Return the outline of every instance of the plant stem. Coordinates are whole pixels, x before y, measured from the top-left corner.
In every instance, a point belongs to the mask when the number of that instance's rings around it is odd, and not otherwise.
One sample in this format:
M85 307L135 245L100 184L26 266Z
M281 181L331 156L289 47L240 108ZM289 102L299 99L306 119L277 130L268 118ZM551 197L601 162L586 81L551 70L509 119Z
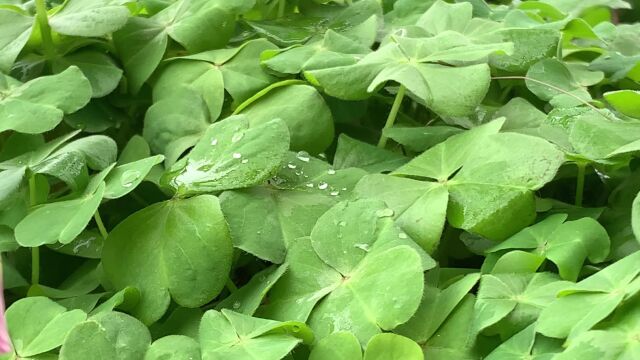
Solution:
M108 233L104 225L98 209L94 214L94 219L97 225L99 231L104 240L106 240L108 236Z
M586 164L582 162L577 162L576 164L578 171L576 187L575 204L577 206L582 206L583 202L584 184L585 180L585 176Z
M38 285L40 276L40 256L39 247L33 247L31 250L31 281L32 285ZM35 175L30 176L28 181L29 185L29 197L30 207L35 206L37 202L36 193L36 182Z
M232 278L228 278L226 284L226 286L230 293L235 293L238 289L236 285L235 285L231 279Z
M278 0L278 11L277 16L278 18L282 18L284 16L286 5L286 0Z
M378 145L379 148L385 148L388 138L384 134L384 130L392 127L394 124L398 114L401 104L406 92L406 89L404 85L401 85L398 90L396 95L391 109L382 132Z
M36 17L40 30L41 35L44 54L46 59L50 60L56 57L56 50L53 41L51 33L51 29L48 22L47 8L46 7L45 0L36 0Z

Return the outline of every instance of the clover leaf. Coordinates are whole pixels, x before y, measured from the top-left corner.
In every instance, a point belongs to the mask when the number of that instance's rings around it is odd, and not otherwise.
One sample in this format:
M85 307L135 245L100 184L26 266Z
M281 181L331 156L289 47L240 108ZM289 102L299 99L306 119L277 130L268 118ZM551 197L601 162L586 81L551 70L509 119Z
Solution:
M389 330L409 320L418 307L423 289L423 270L434 266L432 260L394 226L389 209L380 201L361 200L353 202L341 202L330 209L317 222L309 238L301 238L289 246L287 261L289 269L273 288L270 297L270 302L257 311L259 315L279 319L296 319L302 321L309 318L309 323L319 340L335 331L348 330L354 333L363 344L382 330ZM400 277L405 279L403 285L394 280Z
M16 80L5 76L0 81L0 115L4 119L0 127L0 131L12 130L24 133L40 133L51 130L59 124L65 114L73 113L86 105L91 97L91 90L90 83L77 67L73 66L56 75L46 76L35 79L23 84Z
M116 288L121 289L128 286L134 286L141 291L141 301L131 312L148 324L158 320L166 311L172 297L181 306L196 307L205 304L220 292L226 281L231 263L232 248L227 226L219 206L217 198L211 195L202 195L187 199L178 199L157 203L131 215L112 230L105 242L102 258L105 274Z

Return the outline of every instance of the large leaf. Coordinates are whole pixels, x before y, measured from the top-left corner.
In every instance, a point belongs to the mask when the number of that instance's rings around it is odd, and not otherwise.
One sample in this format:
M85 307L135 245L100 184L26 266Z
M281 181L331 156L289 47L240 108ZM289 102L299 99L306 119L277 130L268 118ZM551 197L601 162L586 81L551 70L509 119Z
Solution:
M532 249L533 253L543 256L555 263L559 270L560 276L565 280L576 281L586 257L593 263L603 262L609 254L610 241L606 230L595 220L591 218L584 218L563 223L568 216L564 214L558 214L549 217L539 223L524 229L502 243L490 249L490 253L511 249Z
M103 36L113 32L125 25L129 16L129 11L126 6L121 5L126 1L118 0L70 0L65 2L62 9L49 19L49 23L53 30L61 34L75 36L94 37Z
M284 159L289 147L287 127L283 121L277 118L258 124L252 124L249 118L241 115L231 117L210 126L191 152L181 161L175 164L167 175L165 181L181 195L198 194L249 187L263 182L274 174Z
M418 308L423 288L423 269L433 267L434 261L420 251L418 246L405 236L394 226L390 211L381 202L363 200L354 202L341 202L333 207L319 219L311 234L311 239L302 238L290 245L287 260L290 269L273 288L269 304L259 310L259 314L276 319L295 319L303 321L309 317L309 324L320 339L335 331L348 330L354 333L362 344L366 344L371 337L380 332L392 329L409 319ZM397 283L396 278L404 278L403 284Z
M12 130L24 133L41 133L55 128L60 122L65 114L73 113L86 105L89 101L92 93L90 83L77 66L72 66L57 75L44 76L22 84L15 80L5 77L4 81L0 81L0 117L4 119L0 125L0 131Z
M60 353L60 360L79 360L89 358L99 360L131 360L142 359L151 342L151 337L147 328L138 320L126 314L117 312L105 312L91 317L86 321L79 324L72 329L64 340Z
M256 318L226 310L219 311L211 310L204 315L200 324L199 335L203 360L234 359L251 359L278 360L283 358L295 347L300 343L311 343L314 335L304 323L293 321L281 322Z
M555 301L540 313L537 331L546 336L560 338L573 338L588 330L611 314L623 301L635 295L639 289L637 276L640 271L636 265L640 256L637 252L620 260L573 286L566 286Z
M305 150L315 154L323 151L332 143L334 135L334 127L331 111L320 94L311 86L295 84L297 85L274 87L269 91L251 99L249 104L243 104L241 111L237 112L247 116L252 124L261 124L275 118L281 118L287 125L291 138L291 150ZM300 114L300 107L308 110ZM295 102L290 101L293 97L297 98Z
M363 171L356 169L335 170L326 163L309 155L306 151L297 153L289 153L278 173L265 185L244 190L230 191L224 192L220 197L221 205L229 223L233 240L235 246L260 258L276 263L283 263L288 245L300 237L309 236L318 218L333 205L349 196L356 182L364 175Z
M231 263L232 246L225 220L220 210L217 198L210 195L202 195L188 199L176 199L154 204L135 213L123 221L111 231L103 249L103 261L105 273L116 288L134 286L141 290L141 300L132 312L145 323L149 324L158 320L167 310L171 298L179 304L188 307L197 307L207 303L219 293L226 282Z

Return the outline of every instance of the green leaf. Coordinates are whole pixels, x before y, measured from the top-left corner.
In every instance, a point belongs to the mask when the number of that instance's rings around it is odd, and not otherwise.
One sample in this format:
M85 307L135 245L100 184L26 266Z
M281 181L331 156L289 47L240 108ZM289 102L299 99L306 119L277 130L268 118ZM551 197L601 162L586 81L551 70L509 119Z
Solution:
M514 73L524 73L533 65L539 61L556 55L560 37L560 32L550 29L528 29L508 28L500 32L507 41L513 42L514 46L513 54L493 54L490 59L490 64L498 69Z
M82 232L89 222L98 208L102 199L105 189L104 183L101 183L93 189L89 189L78 198L45 204L36 208L31 212L16 226L15 233L17 242L22 246L29 247L36 247L45 244L52 244L56 242L67 244L71 242Z
M362 360L362 353L360 344L355 336L349 332L335 332L317 342L313 347L308 360Z
M190 195L248 187L262 183L274 174L283 161L289 147L288 138L288 131L284 122L277 118L269 121L253 125L248 117L240 115L231 117L210 126L200 140L189 154L171 168L164 181L177 191L178 195Z
M87 104L91 96L91 88L89 82L77 67L73 66L56 75L44 76L22 84L10 78L9 86L0 82L0 116L5 119L0 126L0 131L12 130L23 133L41 133L55 128L60 122L65 114L73 113Z
M245 285L216 305L216 310L226 308L245 315L253 315L260 305L269 291L278 280L287 271L287 264L283 264L279 266L272 266L255 274L251 280Z
M633 231L637 240L640 241L640 192L635 198L632 205L632 221L631 219Z
M72 328L86 319L86 313L79 310L68 311L48 298L42 297L31 297L19 300L7 309L6 316L9 327L9 333L15 350L18 356L25 358L44 353L60 346Z
M120 4L124 1L102 0L70 0L65 2L63 8L50 17L49 22L52 29L61 34L74 36L95 37L103 36L113 32L125 25L129 16L129 10L124 6Z
M53 155L62 154L70 152L77 152L83 155L89 168L100 171L106 169L116 161L117 151L117 145L113 139L104 135L92 135L74 141L63 146L54 152Z
M458 305L477 283L480 278L479 274L469 274L445 288L441 288L437 286L438 284L429 281L429 275L427 275L427 281L421 303L418 309L412 318L406 323L396 328L394 332L408 337L420 343L424 343L432 337ZM431 275L437 279L438 275L438 270L432 270L435 276Z
M105 180L106 185L103 197L107 199L114 199L122 197L132 191L142 182L152 169L152 167L160 163L164 160L164 156L160 155L149 157L117 166L109 173Z
M211 49L224 47L232 36L235 29L235 14L227 7L221 6L221 2L217 1L199 0L193 0L189 1L179 1L172 4L152 17L157 21L162 24L169 36L183 46L190 52L198 52ZM217 36L210 36L209 31L214 31Z
M231 264L232 248L227 226L221 211L216 197L209 195L202 195L188 199L176 199L154 204L139 211L130 216L113 229L105 242L102 259L106 275L116 288L122 289L127 286L134 286L141 291L141 302L131 311L146 324L154 323L165 313L171 298L179 304L188 307L196 307L206 304L220 292L226 281Z
M404 156L403 156L354 139L342 133L338 139L338 143L334 159L334 166L339 169L353 167L357 167L372 173L393 171L408 161Z
M315 154L323 151L333 142L334 130L332 114L322 97L313 87L305 85L292 85L288 86L274 86L265 93L260 93L259 97L253 97L235 111L248 117L251 125L259 125L276 118L282 119L287 125L291 138L291 150L305 150ZM298 111L300 107L307 109L303 114ZM292 97L296 97L296 102L291 102Z
M551 304L559 291L567 287L570 283L558 280L553 274L545 273L537 273L533 274L504 274L482 275L478 296L475 306L475 314L474 326L477 331L484 331L490 334L499 334L505 339L522 330L533 323L538 317L542 309Z
M276 263L283 263L288 245L299 237L309 236L318 218L332 206L348 197L355 184L364 174L363 170L353 169L334 170L329 164L310 156L307 152L288 153L282 166L277 174L265 185L244 190L227 191L220 195L221 205L229 223L233 240L236 247L268 261Z
M122 61L128 81L129 87L133 93L137 93L154 71L161 61L167 47L168 40L165 27L160 23L151 18L131 17L123 28L113 33L113 41Z
M246 42L237 48L213 50L180 58L178 59L195 60L210 63L206 65L211 68L219 69L223 78L225 90L231 95L236 105L241 103L250 98L260 90L275 82L277 78L264 71L260 63L259 58L262 52L276 49L275 45L264 39L257 39ZM204 95L211 90L207 87L202 91ZM182 83L189 78L184 78L179 82Z
M570 107L579 105L591 100L591 96L584 86L578 83L567 66L559 60L553 59L546 59L536 63L530 67L527 73L527 78L525 81L528 89L541 99L549 102L555 107Z
M568 217L564 214L553 215L538 223L521 231L505 241L489 250L490 253L510 249L533 249L534 253L541 255L552 261L558 267L560 276L565 280L576 281L586 257L591 263L598 263L604 261L609 253L610 244L609 237L605 229L595 220L591 218L584 218L563 223Z
M115 61L107 55L101 52L89 50L81 50L57 59L52 65L54 71L58 72L62 71L70 66L74 65L78 67L88 79L91 85L94 98L102 97L107 95L117 88L122 76L122 70L116 66Z
M537 331L546 336L558 338L573 338L588 330L611 314L624 300L628 299L637 293L637 276L640 271L635 265L640 257L640 253L635 253L616 262L573 286L566 286L555 301L541 312L538 322Z
M422 350L418 344L409 339L399 335L388 333L374 335L367 345L366 351L364 355L364 360L420 360L424 359Z
M312 232L310 241L303 237L290 246L287 259L290 269L273 288L270 303L259 310L259 314L278 319L296 319L302 321L309 317L309 323L319 340L333 332L347 329L355 334L363 344L382 330L389 330L409 320L418 307L423 289L423 269L435 266L434 262L425 254L420 254L419 246L408 239L403 239L400 232L393 223L390 212L381 202L361 200L353 202L341 202L334 206L319 219ZM405 278L403 284L397 283L396 278Z
M151 148L154 152L169 154L170 145L185 137L202 134L210 124L207 111L206 105L203 100L196 91L190 88L181 88L179 93L173 96L164 98L156 102L147 110L144 121L143 136L148 141Z
M31 35L34 21L33 17L22 14L9 8L0 8L0 37L0 70L7 73L11 67Z
M615 359L632 359L640 355L640 350L634 336L640 328L640 324L638 324L638 306L637 301L631 301L616 313L610 324L599 329L585 332L573 340L569 342L567 349L556 357L558 360L565 360L578 358L587 360L594 359L612 360Z
M622 90L618 91L609 92L604 94L604 98L613 106L613 108L624 115L640 119L640 106L637 104L640 100L640 91L626 90Z
M156 103L165 99L171 99L176 102L176 97L182 97L201 96L205 103L208 109L208 118L212 121L218 118L222 110L224 99L224 84L222 71L216 66L202 61L180 60L175 60L166 65L159 74L153 86L153 98ZM181 91L182 85L194 91ZM174 109L174 112L179 113L180 109ZM197 100L189 102L198 104Z
M422 345L425 358L438 360L453 359L470 360L479 358L479 356L474 348L474 344L476 337L473 327L474 309L475 298L469 293L456 308L446 321L431 338L426 344Z
M91 317L86 321L79 324L73 328L66 337L60 351L60 360L77 360L90 358L98 360L129 360L142 359L151 342L151 338L147 329L141 322L126 314L115 312L106 312Z
M198 343L194 340L192 338L180 335L171 335L158 339L152 343L144 357L144 360L163 360L167 359L184 360L188 360L201 358L200 347Z
M226 310L218 311L211 310L206 312L201 321L199 334L203 360L224 359L252 359L259 358L265 360L278 360L283 358L295 347L300 343L311 343L313 339L313 333L304 323L293 321L281 322L256 318Z

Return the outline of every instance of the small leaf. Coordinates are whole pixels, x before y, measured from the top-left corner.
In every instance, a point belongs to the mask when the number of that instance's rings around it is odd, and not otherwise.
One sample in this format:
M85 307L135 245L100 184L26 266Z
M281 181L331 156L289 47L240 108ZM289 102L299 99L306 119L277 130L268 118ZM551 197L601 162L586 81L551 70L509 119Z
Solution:
M129 16L129 10L124 6L120 4L124 1L100 0L70 0L65 3L61 10L57 12L49 18L49 23L53 30L61 34L74 36L93 37L98 37L106 35L115 31L125 25Z
M622 90L618 91L609 92L604 94L604 98L614 107L614 109L627 116L633 117L639 119L640 119L640 105L638 105L640 102L640 91L626 90Z
M41 77L23 84L16 82L7 88L0 87L2 94L0 98L0 116L4 119L0 127L0 131L13 130L23 133L41 133L55 128L60 122L65 114L73 113L83 107L89 102L91 95L90 83L77 67L72 66L59 74Z
M422 350L418 344L407 338L402 336L390 333L384 333L373 336L368 343L364 356L364 360L423 360L424 356Z
M76 324L80 323L86 319L86 313L79 310L68 311L48 298L42 297L31 297L19 300L7 309L6 316L9 327L9 331L13 345L18 356L28 358L55 349L61 345L67 335Z

